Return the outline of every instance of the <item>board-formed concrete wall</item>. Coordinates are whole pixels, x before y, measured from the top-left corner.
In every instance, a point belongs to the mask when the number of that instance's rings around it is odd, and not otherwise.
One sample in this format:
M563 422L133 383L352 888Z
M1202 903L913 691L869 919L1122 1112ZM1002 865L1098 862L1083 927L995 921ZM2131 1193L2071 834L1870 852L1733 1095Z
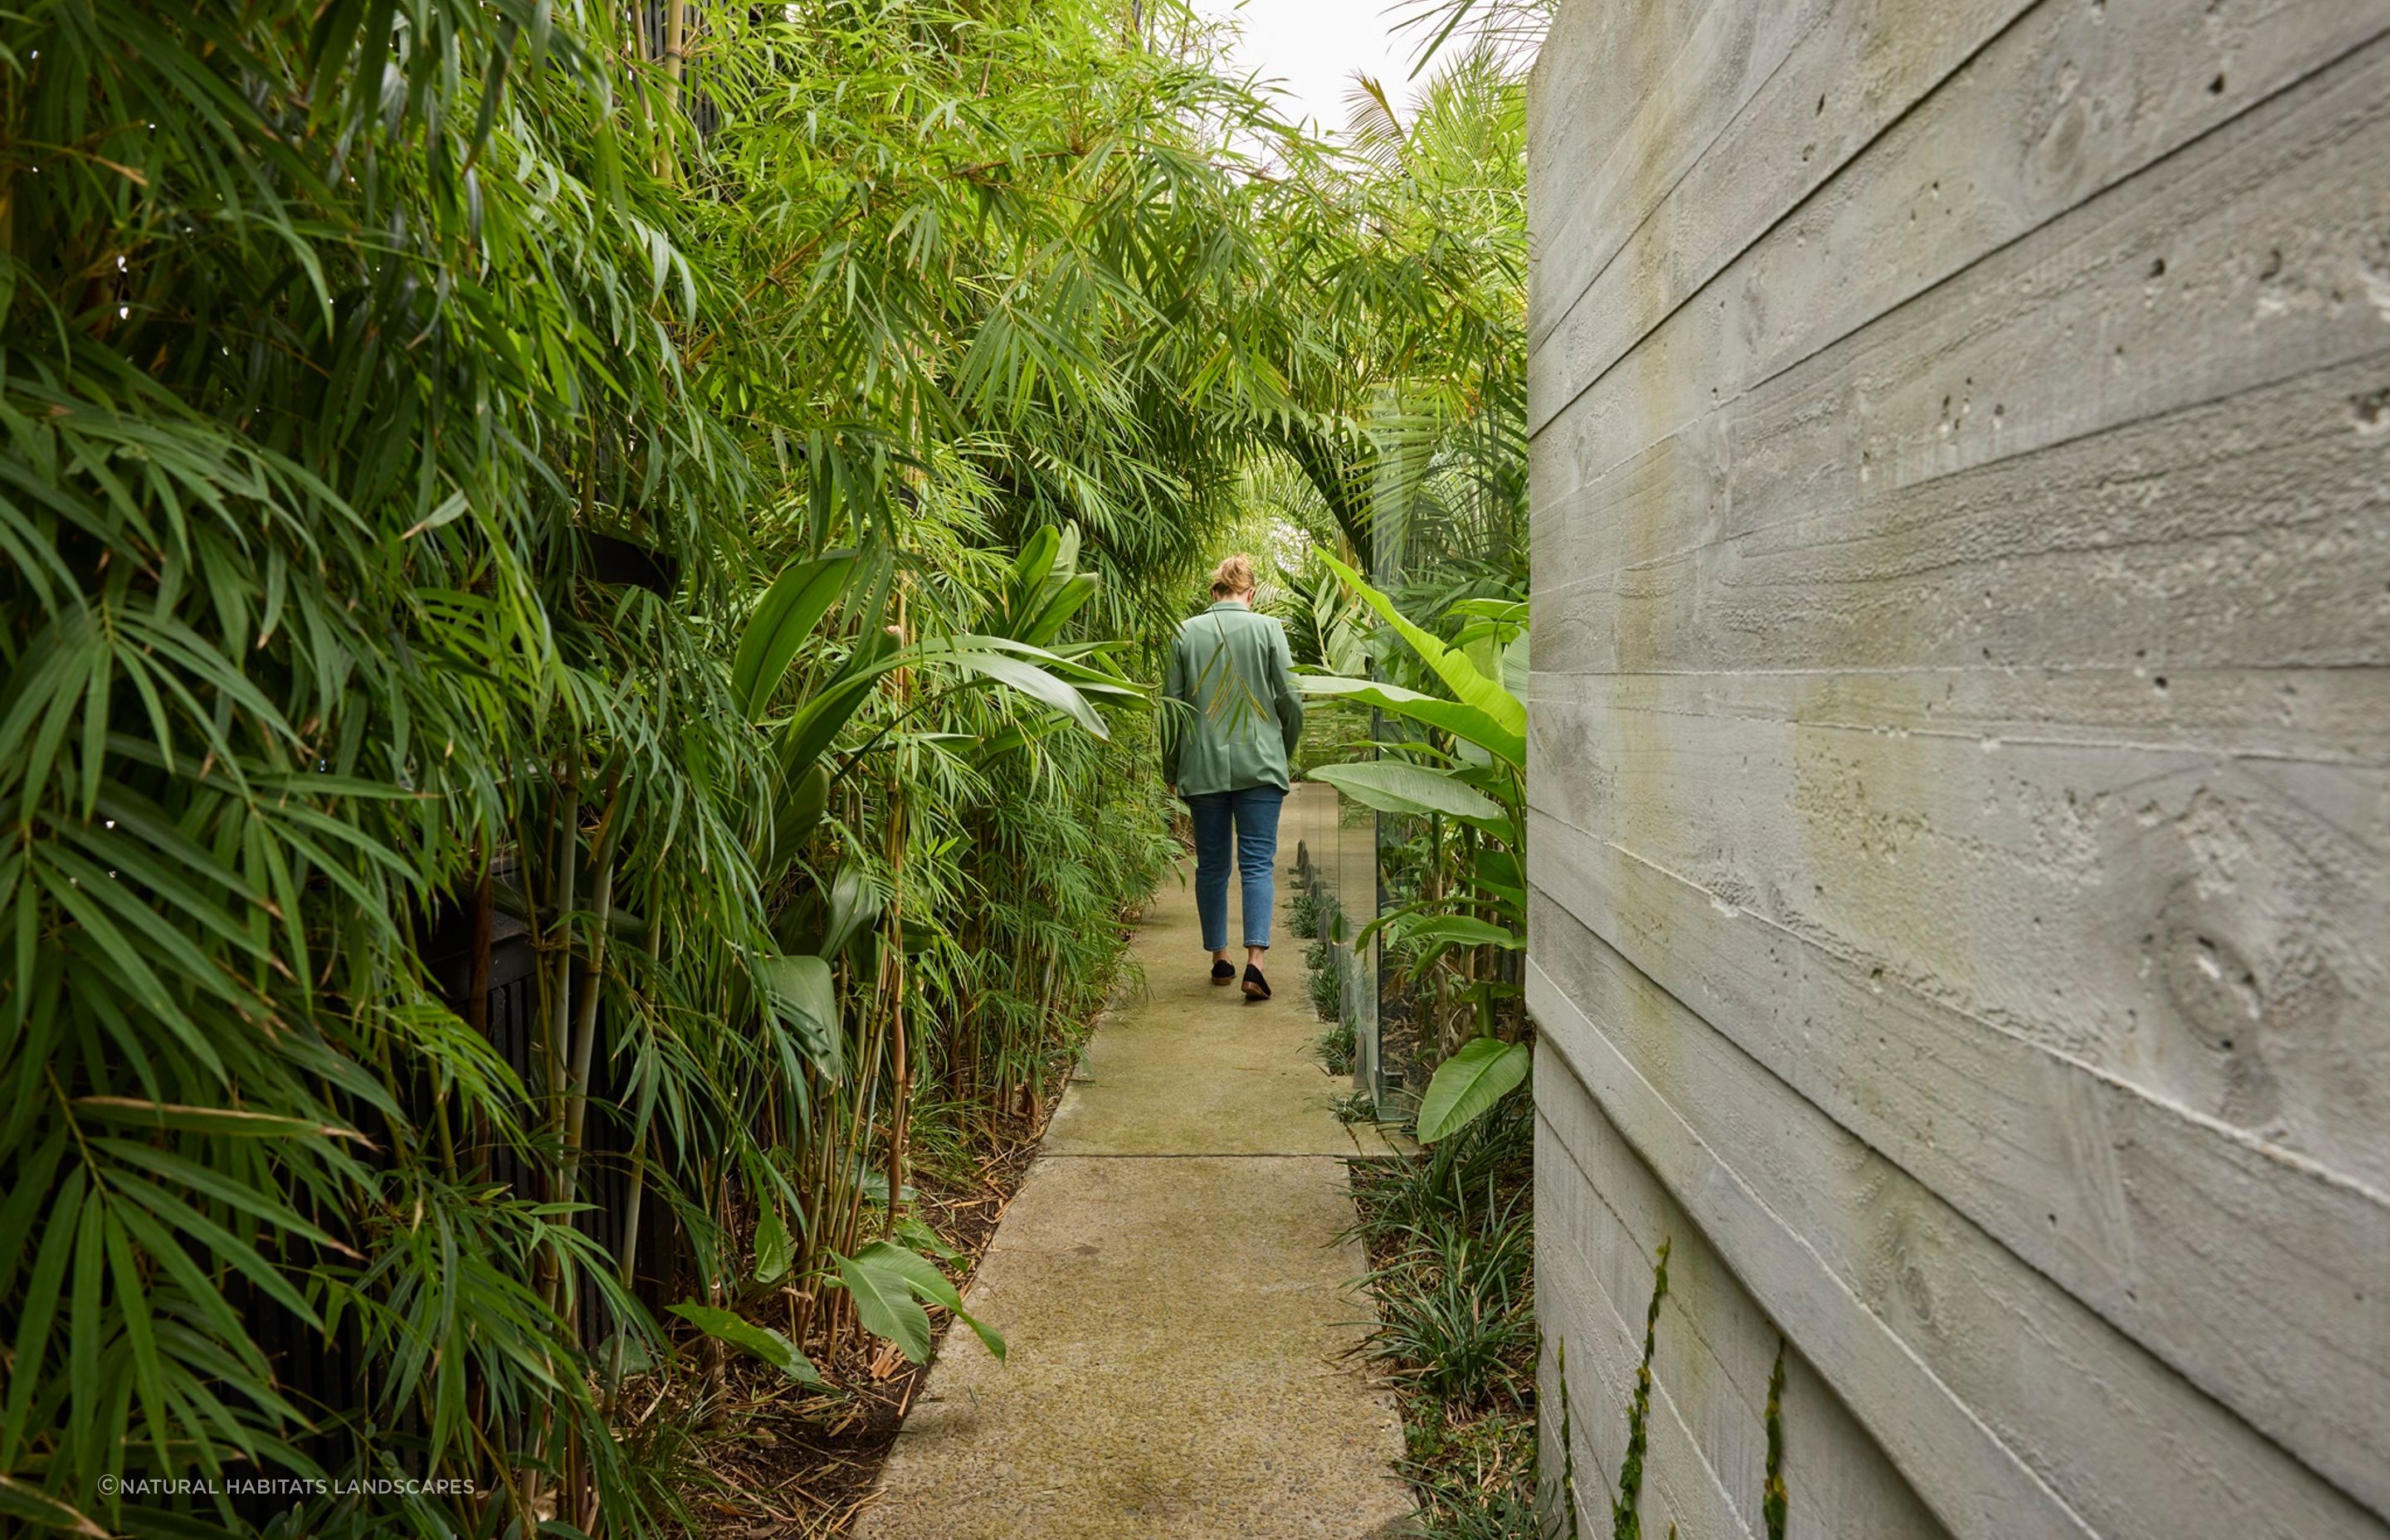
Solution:
M1539 1024L1538 1258L1549 1470L1561 1469L1554 1347L1565 1347L1574 1471L1588 1533L1605 1532L1657 1246L1674 1244L1657 1341L1641 1533L1705 1540L1763 1534L1764 1408L1780 1332L1792 1536L2311 1540L2390 1535L2390 14L2384 0L1564 0L1532 87L1534 592L1530 1003Z

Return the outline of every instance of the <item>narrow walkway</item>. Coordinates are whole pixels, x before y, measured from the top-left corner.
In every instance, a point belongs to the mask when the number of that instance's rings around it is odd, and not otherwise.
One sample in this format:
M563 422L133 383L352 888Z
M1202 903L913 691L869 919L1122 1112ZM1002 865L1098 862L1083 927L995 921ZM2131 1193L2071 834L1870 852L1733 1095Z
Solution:
M859 1528L864 1540L1354 1540L1395 1533L1412 1507L1390 1469L1402 1445L1394 1405L1338 1354L1356 1340L1368 1305L1345 1287L1366 1267L1358 1243L1333 1239L1351 1219L1344 1161L1364 1148L1328 1110L1341 1083L1322 1073L1307 1045L1320 1029L1303 999L1302 946L1283 923L1297 839L1320 846L1333 829L1334 793L1310 785L1285 805L1272 1002L1252 1005L1206 981L1189 885L1166 884L1133 944L1150 988L1103 1021L976 1278L969 1303L1009 1338L1010 1363L998 1365L968 1331L953 1331L890 1457L881 1497Z

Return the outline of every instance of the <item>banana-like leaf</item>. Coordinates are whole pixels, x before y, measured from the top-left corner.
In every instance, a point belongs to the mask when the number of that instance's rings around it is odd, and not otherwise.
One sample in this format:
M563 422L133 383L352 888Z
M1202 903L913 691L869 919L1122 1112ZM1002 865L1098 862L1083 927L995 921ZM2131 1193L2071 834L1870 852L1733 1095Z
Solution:
M780 956L765 957L758 968L774 1011L808 1040L816 1059L835 1078L841 1072L841 1033L834 982L829 964L820 956Z
M867 698L879 676L894 664L895 643L882 631L867 632L840 670L810 697L782 729L778 751L783 784L794 784L820 757Z
M1474 918L1450 915L1447 906L1463 899L1447 896L1420 898L1380 914L1348 943L1356 950L1365 948L1381 931L1399 938L1410 937L1433 919L1466 918L1478 924ZM1458 932L1437 943L1444 946L1516 941L1525 930L1523 896L1514 905L1495 894L1496 907L1509 928L1497 927L1494 936L1476 932ZM1490 895L1480 887L1463 897L1481 901Z
M818 956L824 959L835 959L857 933L876 923L883 903L859 866L850 864L841 867L831 882Z
M1527 1077L1531 1061L1530 1050L1524 1046L1483 1036L1471 1040L1437 1068L1420 1099L1417 1123L1419 1140L1433 1144L1473 1122Z
M1322 549L1320 558L1345 582L1348 587L1384 620L1420 657L1459 700L1482 711L1506 731L1523 738L1527 725L1523 700L1473 666L1466 658L1401 614L1390 598L1368 584L1356 572Z
M1305 695L1349 699L1435 727L1479 745L1510 764L1523 767L1525 760L1524 736L1507 730L1479 708L1378 681L1329 675L1298 675L1297 683Z
M1317 766L1308 772L1309 778L1330 784L1355 800L1380 811L1416 815L1438 815L1460 819L1501 837L1511 823L1501 805L1437 768L1394 760Z
M932 1329L925 1309L916 1298L910 1281L900 1274L857 1256L840 1258L839 1278L855 1301L857 1318L867 1331L894 1342L910 1363L927 1363L933 1348Z
M858 558L853 551L838 551L791 565L771 584L743 630L734 659L732 674L733 697L751 720L761 712L799 648L850 583Z
M1088 699L1090 693L1124 701L1143 701L1143 693L1039 647L1012 638L980 635L959 635L928 639L906 648L885 648L867 638L844 669L811 699L785 728L781 756L785 776L818 758L862 703L879 678L900 666L945 669L1009 687L1060 712L1097 738L1109 738L1109 730ZM1084 687L1064 674L1086 676Z
M989 648L940 646L924 649L923 661L926 665L943 666L1004 685L1061 712L1097 738L1109 738L1109 728L1078 688L1045 668L1011 653Z
M983 764L1015 751L1065 725L1061 719L1050 717L1035 723L1016 722L983 738L979 744L977 759Z
M806 838L826 814L831 779L827 766L817 760L805 768L793 784L773 804L773 815L768 826L766 857L758 861L758 873L768 887L788 870Z
M702 1332L775 1367L801 1384L818 1385L824 1382L813 1363L780 1332L751 1323L732 1312L693 1302L671 1305L668 1312L687 1321Z
M1008 611L1016 617L1024 616L1052 570L1061 541L1060 532L1051 524L1040 527L1028 540L1012 566L1008 585Z
M769 1284L786 1275L793 1260L793 1248L790 1234L776 1207L767 1202L763 1206L753 1240L756 1263L754 1277L758 1283Z
M1071 577L1061 584L1020 633L1020 639L1041 645L1050 640L1074 614L1093 597L1099 586L1099 574L1086 571Z
M854 1260L859 1264L880 1269L901 1277L918 1297L942 1306L967 1324L997 1360L1005 1360L1009 1350L1002 1335L978 1319L964 1307L958 1291L931 1260L910 1250L885 1240L875 1241L864 1248Z
M817 762L810 766L782 804L784 821L780 828L781 838L791 842L802 841L822 818L827 810L830 781L827 767Z
M1460 946L1492 945L1510 950L1523 950L1526 940L1511 930L1473 917L1446 915L1421 919L1417 923L1388 927L1407 940L1433 942Z

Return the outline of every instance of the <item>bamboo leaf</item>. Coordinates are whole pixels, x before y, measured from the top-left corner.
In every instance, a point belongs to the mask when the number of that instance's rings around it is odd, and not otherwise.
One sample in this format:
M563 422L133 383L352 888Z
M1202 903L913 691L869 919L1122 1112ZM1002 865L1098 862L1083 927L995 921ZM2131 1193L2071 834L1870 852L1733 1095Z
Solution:
M370 1145L362 1133L301 1118L229 1109L155 1102L113 1096L87 1096L75 1098L71 1105L96 1119L160 1129L253 1137L330 1137Z
M109 1532L66 1501L38 1488L29 1486L5 1475L0 1475L0 1512L44 1527L92 1537L92 1540L109 1540Z

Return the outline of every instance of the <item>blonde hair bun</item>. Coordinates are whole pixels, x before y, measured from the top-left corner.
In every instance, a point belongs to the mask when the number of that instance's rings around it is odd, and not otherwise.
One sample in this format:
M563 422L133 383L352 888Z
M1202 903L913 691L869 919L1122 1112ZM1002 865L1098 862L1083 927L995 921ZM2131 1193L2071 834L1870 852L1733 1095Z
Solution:
M1253 592L1257 587L1252 558L1240 553L1230 556L1219 563L1212 577L1211 591L1215 599Z

